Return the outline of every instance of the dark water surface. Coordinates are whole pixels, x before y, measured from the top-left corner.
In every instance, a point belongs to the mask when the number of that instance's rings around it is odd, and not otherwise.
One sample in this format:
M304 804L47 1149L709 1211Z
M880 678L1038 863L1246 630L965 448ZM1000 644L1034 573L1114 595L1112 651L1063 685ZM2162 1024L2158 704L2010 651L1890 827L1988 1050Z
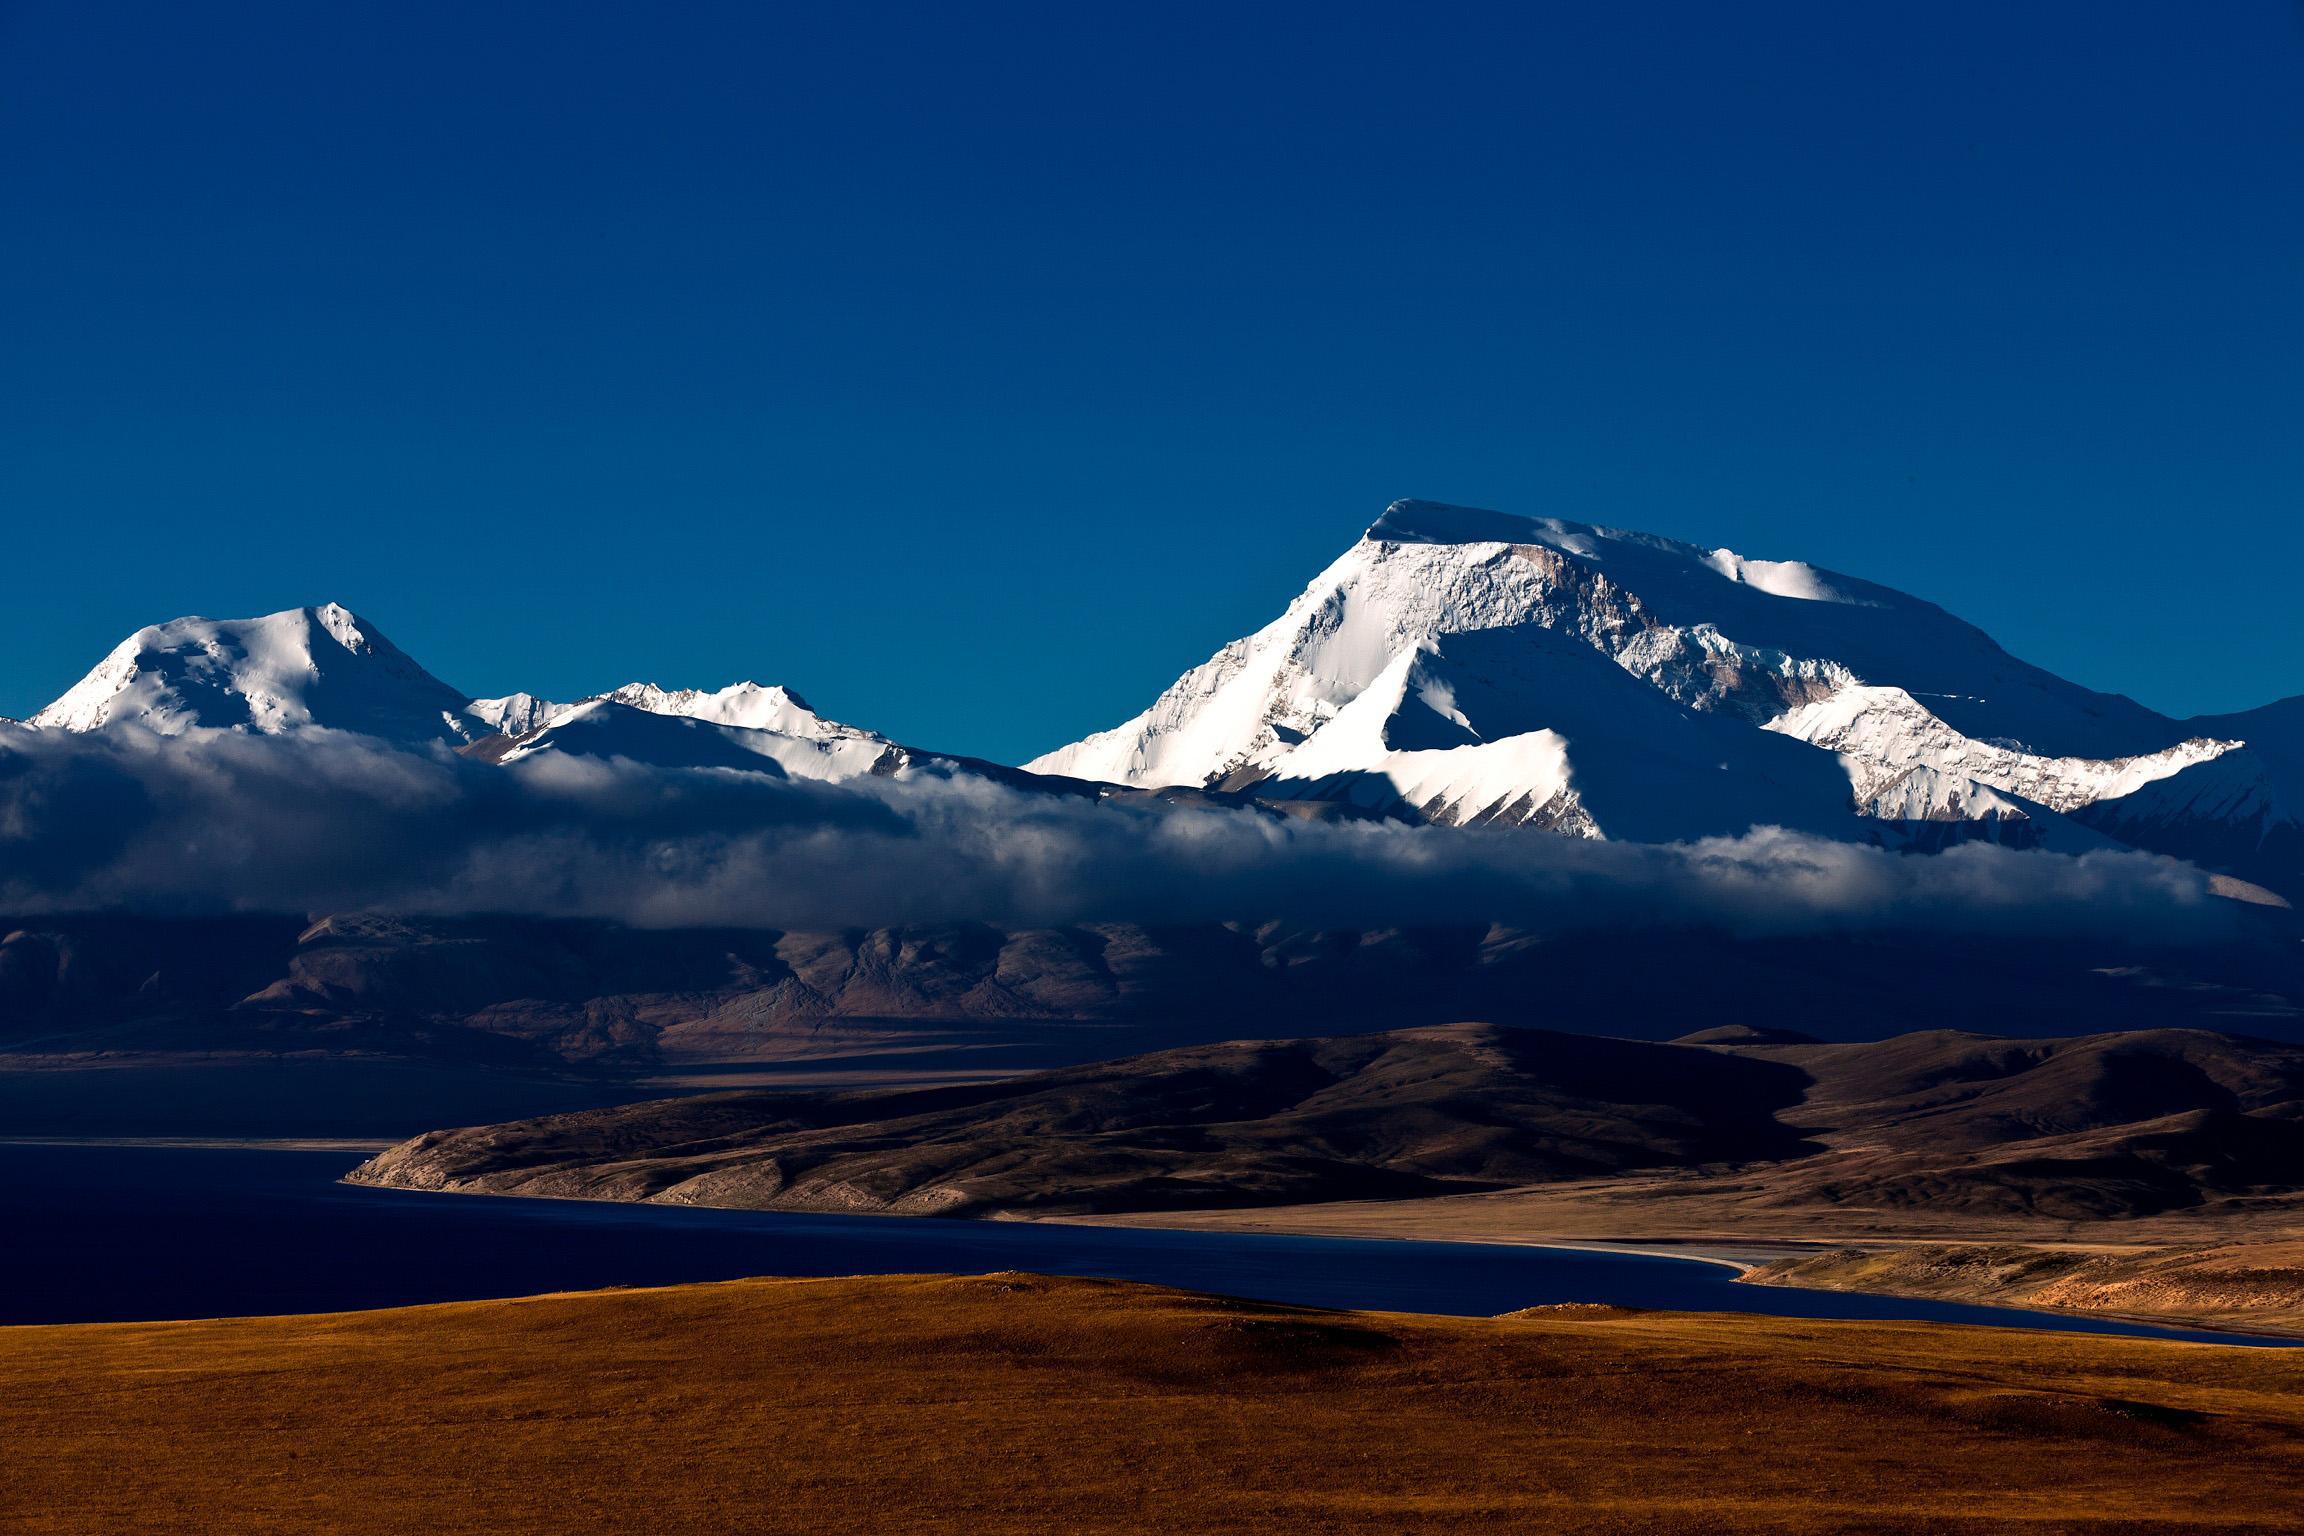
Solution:
M1506 1245L1364 1240L857 1216L821 1216L379 1191L336 1183L360 1153L0 1144L0 1324L153 1319L323 1311L741 1277L1024 1270L1118 1278L1302 1304L1478 1315L1561 1301L1818 1318L1915 1319L2227 1342L2286 1342L1951 1303L1739 1285L1728 1268L1694 1261Z

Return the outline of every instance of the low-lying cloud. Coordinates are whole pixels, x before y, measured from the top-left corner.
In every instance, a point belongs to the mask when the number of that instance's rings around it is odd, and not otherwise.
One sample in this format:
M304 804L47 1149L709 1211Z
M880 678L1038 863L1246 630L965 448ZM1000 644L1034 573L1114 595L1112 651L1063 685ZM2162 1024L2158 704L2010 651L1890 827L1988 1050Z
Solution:
M1247 811L1164 806L1142 796L1096 801L1023 792L971 777L929 774L836 786L546 754L508 767L412 752L352 734L154 736L132 728L80 736L6 728L0 735L0 911L21 915L84 910L477 913L606 918L646 926L725 925L812 930L966 920L1025 927L1091 922L1281 921L1335 929L1492 923L1533 930L1699 926L1748 935L1900 928L2220 938L2238 918L2195 867L2125 851L2069 856L1969 844L1925 858L1776 830L1674 846L1589 842L1529 832L1291 821Z

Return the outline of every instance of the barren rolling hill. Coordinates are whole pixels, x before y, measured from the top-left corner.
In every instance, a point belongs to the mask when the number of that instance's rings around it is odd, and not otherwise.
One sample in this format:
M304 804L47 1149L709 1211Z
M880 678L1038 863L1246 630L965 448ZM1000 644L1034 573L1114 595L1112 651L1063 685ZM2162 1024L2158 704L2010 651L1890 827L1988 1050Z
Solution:
M1363 1202L1460 1207L1530 1197L1600 1212L1645 1205L1650 1230L1711 1230L1732 1211L1743 1224L1831 1220L1846 1232L2041 1231L2152 1218L2284 1220L2304 1202L2304 1048L2193 1031L2134 1032L2057 1040L2014 1040L1943 1031L1869 1043L1653 1044L1472 1024L1303 1041L1237 1041L991 1083L904 1093L713 1095L428 1134L379 1155L353 1177L405 1187L783 1208L931 1214L1114 1213Z
M0 1434L11 1449L0 1524L28 1536L208 1530L493 1536L636 1529L677 1536L749 1532L1200 1533L1584 1532L1599 1536L1690 1536L1717 1531L1873 1535L2284 1531L2304 1493L2304 1360L2289 1352L1922 1325L1810 1323L1571 1308L1487 1320L1305 1310L1090 1280L1000 1276L744 1282L321 1316L0 1330Z

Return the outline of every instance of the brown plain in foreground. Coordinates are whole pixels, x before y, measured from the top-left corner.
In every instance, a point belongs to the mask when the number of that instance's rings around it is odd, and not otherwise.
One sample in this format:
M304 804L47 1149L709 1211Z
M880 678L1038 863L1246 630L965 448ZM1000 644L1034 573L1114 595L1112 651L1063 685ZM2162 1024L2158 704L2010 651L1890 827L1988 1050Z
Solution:
M997 1276L745 1282L308 1317L0 1329L0 1527L12 1533L521 1533L1300 1532L2069 1532L2293 1530L2304 1501L2304 1354L2028 1332L1561 1309L1494 1321L1300 1310L1092 1280Z

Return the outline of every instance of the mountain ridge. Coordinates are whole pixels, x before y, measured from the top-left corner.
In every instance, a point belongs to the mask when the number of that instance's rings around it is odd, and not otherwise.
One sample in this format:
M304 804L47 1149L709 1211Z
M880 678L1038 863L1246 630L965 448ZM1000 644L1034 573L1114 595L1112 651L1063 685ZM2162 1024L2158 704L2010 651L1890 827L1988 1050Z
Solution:
M1346 1036L1219 1041L991 1082L893 1092L741 1093L644 1102L495 1126L430 1132L377 1155L348 1178L393 1187L806 1210L865 1210L914 1215L1097 1214L1460 1196L1546 1186L1586 1187L1603 1200L1610 1180L1668 1175L1788 1209L1829 1212L1878 1230L1965 1214L2051 1229L2073 1222L2116 1224L2183 1212L2292 1217L2304 1204L2304 1048L2200 1030L2163 1029L2026 1040L1942 1028L1862 1043L1632 1041L1599 1035L1457 1023Z
M2304 897L2304 697L2182 722L2013 658L1981 630L1923 599L1828 568L1559 519L1403 499L1392 504L1273 621L1185 673L1142 714L1014 768L917 748L821 715L792 687L744 681L714 691L632 682L565 703L526 693L472 699L434 678L362 617L335 603L241 620L180 619L138 631L26 726L71 732L141 726L167 736L212 729L278 734L327 727L509 765L541 757L616 757L668 769L752 772L837 783L931 769L1071 795L1106 786L1298 812L1456 825L1494 823L1632 842L1684 842L1771 826L1924 852L1975 840L2072 853L2127 846L2194 861L2215 873Z
M1982 631L1919 597L1797 561L1764 560L1626 530L1418 501L1395 502L1275 620L1184 674L1143 713L1024 765L1138 786L1207 784L1273 798L1333 798L1423 821L1505 820L1583 836L1688 838L1739 832L1763 823L1928 849L1975 838L2074 852L2129 843L2293 892L2304 888L2304 708L2291 700L2240 714L2177 722L2121 696L2081 688L2011 656ZM1817 750L1814 759L1766 757L1756 737L1787 737ZM1710 758L1722 772L1667 771ZM1627 752L1608 747L1637 718ZM2219 759L2243 753L2242 766L2203 771ZM2259 746L2239 728L2272 725Z
M38 729L80 732L133 723L167 736L205 727L275 734L316 726L350 729L409 743L468 740L474 732L464 717L469 700L419 666L367 621L338 603L331 602L240 620L177 619L140 629L118 645L87 675L26 722Z

